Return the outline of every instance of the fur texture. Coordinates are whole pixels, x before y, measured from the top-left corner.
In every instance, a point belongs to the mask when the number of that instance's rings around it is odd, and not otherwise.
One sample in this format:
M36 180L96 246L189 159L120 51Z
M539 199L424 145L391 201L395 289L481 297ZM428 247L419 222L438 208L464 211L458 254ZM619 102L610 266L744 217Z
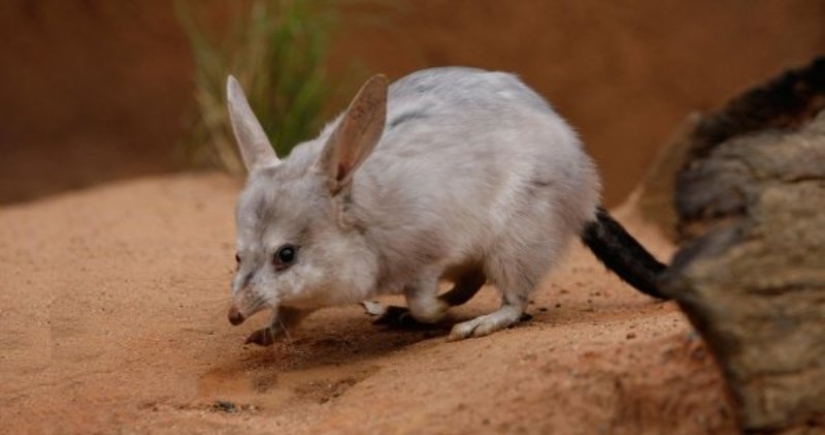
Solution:
M364 86L345 113L329 124L317 138L298 146L283 161L255 144L245 144L257 124L247 107L230 80L230 112L250 175L236 212L239 267L233 282L233 314L237 322L267 307L274 313L271 329L277 332L290 327L310 311L327 306L360 302L379 294L404 293L412 317L421 322L439 322L450 306L467 301L486 281L495 285L502 293L502 307L493 313L454 326L450 339L485 335L519 321L530 294L562 256L570 239L583 233L588 222L595 222L601 188L597 172L574 132L542 98L511 74L464 68L438 68L412 73L387 88L386 79L378 75ZM278 249L288 243L297 247L297 260L281 270L272 264ZM438 297L438 281L444 279L457 283L453 291ZM262 345L272 341L249 338ZM291 315L278 316L285 308Z

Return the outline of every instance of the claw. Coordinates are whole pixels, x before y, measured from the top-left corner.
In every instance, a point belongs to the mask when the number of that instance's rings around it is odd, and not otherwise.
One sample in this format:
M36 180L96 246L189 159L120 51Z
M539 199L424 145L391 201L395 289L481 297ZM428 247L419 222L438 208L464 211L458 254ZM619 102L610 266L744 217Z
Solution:
M366 314L377 316L382 316L386 315L387 309L384 305L378 302L370 301L362 301L361 304L365 310Z
M273 345L278 334L270 327L266 328L263 328L255 331L246 339L245 344L256 344L264 347Z

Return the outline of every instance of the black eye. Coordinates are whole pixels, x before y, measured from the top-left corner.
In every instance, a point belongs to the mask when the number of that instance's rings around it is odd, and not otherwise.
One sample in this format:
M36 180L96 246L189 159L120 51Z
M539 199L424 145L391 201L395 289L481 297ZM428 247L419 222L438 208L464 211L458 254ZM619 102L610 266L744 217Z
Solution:
M236 263L240 263L241 260L239 255L237 254L235 254L235 257Z
M280 247L276 252L273 259L273 263L276 267L280 268L284 268L294 263L297 257L297 246L290 244L285 244Z

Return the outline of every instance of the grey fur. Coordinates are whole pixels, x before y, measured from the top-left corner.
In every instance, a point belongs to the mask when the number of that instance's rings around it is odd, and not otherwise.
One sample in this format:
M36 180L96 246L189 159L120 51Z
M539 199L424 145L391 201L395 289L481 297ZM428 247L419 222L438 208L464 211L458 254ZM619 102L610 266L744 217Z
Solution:
M454 326L450 339L485 335L519 321L532 291L560 260L567 245L593 219L599 202L600 182L595 168L574 132L543 99L512 74L465 68L439 68L415 72L389 86L384 117L383 79L373 79L364 87L346 113L329 124L317 138L297 146L287 158L272 165L251 164L248 181L237 206L237 246L241 261L233 285L233 308L245 318L266 307L274 311L273 329L284 329L278 318L279 306L307 313L326 306L355 303L379 294L404 293L414 319L434 323L444 316L451 303L464 303L486 279L502 292L502 307L493 313ZM271 265L272 256L284 242L300 246L295 264L279 273ZM348 156L363 163L359 168L356 162L342 185L334 185L335 171L348 166L325 163L324 154ZM444 279L459 283L451 297L437 297L438 281ZM251 113L235 112L230 91L230 109L237 120L252 126ZM358 128L380 132L373 138L355 135ZM252 149L249 154L260 155L238 134L240 149ZM375 118L347 123L355 116L371 117Z

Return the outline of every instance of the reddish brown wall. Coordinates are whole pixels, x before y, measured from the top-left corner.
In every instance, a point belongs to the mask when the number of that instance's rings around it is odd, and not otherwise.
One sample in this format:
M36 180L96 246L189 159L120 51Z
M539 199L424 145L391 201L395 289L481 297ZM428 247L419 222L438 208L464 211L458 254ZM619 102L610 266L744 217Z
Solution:
M415 0L384 19L384 28L345 19L345 31L336 46L331 68L341 71L352 59L360 59L368 72L383 71L395 77L424 66L458 64L515 71L542 93L577 127L605 175L607 200L613 203L623 197L640 177L656 149L688 111L716 106L729 96L789 66L802 64L825 47L825 3L818 0L791 0L780 2L755 2L743 0L682 2L650 0L631 2L518 0ZM190 99L192 62L185 39L176 23L170 1L38 0L5 0L0 9L0 203L105 180L170 170L177 166L170 157L173 144L182 137L181 117Z
M805 64L816 54L825 52L825 2L804 0L770 2L701 0L688 2L651 0L637 1L571 0L567 1L431 0L415 2L391 29L358 32L345 40L337 52L339 56L364 58L377 70L384 70L395 76L428 65L460 64L515 71L555 104L556 109L578 129L591 153L596 157L605 179L606 198L611 204L622 199L636 184L658 148L689 111L717 106L728 98L790 66Z
M172 169L169 146L181 137L180 118L191 94L191 61L185 39L179 30L168 1L125 2L62 0L7 0L0 3L0 140L4 151L0 163L0 202L27 198L39 194L88 185L99 181L139 175Z

